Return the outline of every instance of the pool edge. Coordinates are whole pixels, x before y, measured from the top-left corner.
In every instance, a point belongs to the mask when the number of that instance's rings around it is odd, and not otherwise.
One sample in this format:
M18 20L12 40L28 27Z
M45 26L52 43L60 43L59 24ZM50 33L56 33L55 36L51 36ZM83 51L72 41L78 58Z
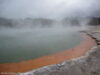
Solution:
M94 39L92 38L90 37L92 36L90 36L86 34L85 33L85 37L83 38L85 38L81 43L80 45L76 47L71 49L72 50L68 50L58 53L57 53L52 56L50 55L51 56L46 56L44 57L46 62L48 63L44 65L41 61L38 60L40 60L44 61L40 58L35 60L38 61L36 62L35 61L36 64L32 63L32 60L29 60L27 65L27 63L25 64L24 65L25 62L24 61L22 62L19 63L21 64L15 63L8 64L10 63L2 64L0 64L0 67L2 67L2 70L0 70L2 72L23 72L30 71L30 70L38 68L49 65L54 64L62 63L63 61L75 58L85 55L87 52L88 51L93 47L96 46L96 43ZM40 66L34 68L33 66L35 66L37 64L39 65L39 63L38 64L37 62L40 62L40 65ZM60 60L61 59L60 61L55 62L56 59L57 61L58 56ZM52 64L50 60L51 59L55 60L54 61ZM77 56L77 54L80 50L81 48L82 50ZM90 47L87 45L91 44L91 46ZM67 55L67 57L65 56L63 55ZM73 54L74 52L74 56ZM22 69L23 67L23 71ZM90 39L92 40L89 40ZM91 43L92 42L94 43ZM86 48L87 47L89 48ZM84 49L85 48L87 49ZM17 66L14 66L15 65Z

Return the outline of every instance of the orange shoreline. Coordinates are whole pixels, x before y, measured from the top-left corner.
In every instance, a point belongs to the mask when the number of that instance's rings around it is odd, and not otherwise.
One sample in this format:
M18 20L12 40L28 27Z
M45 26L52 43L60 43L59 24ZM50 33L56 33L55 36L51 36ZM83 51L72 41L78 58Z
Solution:
M75 48L71 48L71 49L60 52L46 56L41 57L33 60L24 61L16 63L8 63L0 64L0 73L7 72L5 73L13 72L11 73L24 72L29 71L34 69L49 65L53 64L57 64L63 62L63 61L79 57L85 55L85 53L91 49L92 47L96 45L95 39L94 41L90 36L85 35L84 37L83 35L84 39L80 44L81 45L76 46Z

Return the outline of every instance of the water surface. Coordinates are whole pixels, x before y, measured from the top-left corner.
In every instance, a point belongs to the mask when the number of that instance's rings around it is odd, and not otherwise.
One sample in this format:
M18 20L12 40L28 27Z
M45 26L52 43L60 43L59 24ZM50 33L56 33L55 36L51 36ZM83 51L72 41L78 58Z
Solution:
M0 63L17 62L25 60L35 59L41 57L41 56L45 56L51 54L61 51L71 48L75 47L76 46L81 43L82 37L79 35L81 35L78 31L74 30L67 29L65 28L66 29L59 28L55 29L57 28L52 29L51 28L29 29L31 28L24 29L26 28L20 29L11 29L7 28L5 29L1 29L0 32Z

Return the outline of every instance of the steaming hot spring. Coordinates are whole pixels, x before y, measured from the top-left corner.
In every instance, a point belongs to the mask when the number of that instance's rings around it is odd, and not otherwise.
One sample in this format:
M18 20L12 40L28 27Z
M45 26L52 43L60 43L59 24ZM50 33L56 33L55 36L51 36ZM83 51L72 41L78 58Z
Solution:
M79 45L81 41L83 38L79 35L81 35L77 30L73 30L70 28L23 28L19 29L15 28L5 28L0 30L0 63L3 63L18 62L27 60L36 59L40 57L45 56L52 54L68 49L72 48L78 45L78 43Z

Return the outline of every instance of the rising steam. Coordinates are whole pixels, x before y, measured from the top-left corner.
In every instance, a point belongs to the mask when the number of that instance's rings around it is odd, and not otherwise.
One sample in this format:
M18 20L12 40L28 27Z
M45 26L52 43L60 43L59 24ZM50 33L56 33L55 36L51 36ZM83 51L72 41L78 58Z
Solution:
M85 17L83 16L100 16L100 0L0 0L0 17L13 18L24 18L28 17L35 18L45 18L60 19L67 17L78 17L76 16L80 17L79 16Z
M48 55L50 53L56 52L60 50L65 50L73 47L79 44L82 39L81 35L78 31L81 29L80 26L82 29L86 29L85 25L87 25L87 23L90 19L86 18L88 17L99 16L100 18L100 0L0 0L0 58L1 56L0 62L12 62L21 61L27 59L39 57L44 55Z

